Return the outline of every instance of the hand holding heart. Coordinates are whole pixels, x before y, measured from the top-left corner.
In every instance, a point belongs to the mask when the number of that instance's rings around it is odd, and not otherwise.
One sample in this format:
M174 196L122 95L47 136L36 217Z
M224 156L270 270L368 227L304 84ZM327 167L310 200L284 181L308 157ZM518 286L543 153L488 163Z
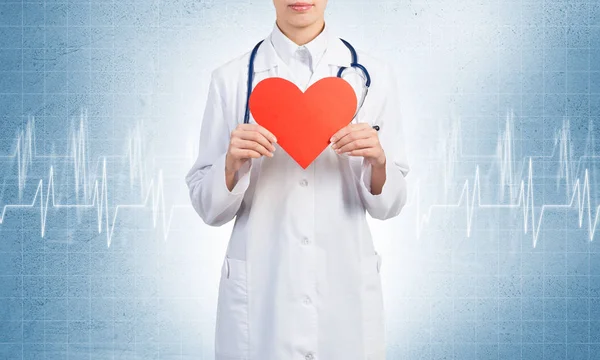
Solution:
M351 156L363 156L373 166L384 166L386 159L384 151L379 141L378 131L374 129L367 123L358 123L356 124L350 124L344 127L335 133L330 140L333 148L338 154L347 153Z
M378 133L368 123L349 124L352 120L357 104L357 99L353 89L345 80L335 77L325 77L312 85L303 93L293 82L276 77L263 80L257 84L251 95L249 103L250 109L257 122L267 128L278 137L280 146L305 169L326 148L329 143L333 143L333 148L338 149L338 153L347 153L353 156L364 156L373 166L382 167L385 163L386 157L379 142Z
M357 98L352 87L345 80L335 77L326 77L311 85L304 93L293 83L282 78L272 77L261 81L256 85L249 99L249 108L257 123L263 126L277 136L278 144L305 170L319 154L328 146L331 135L351 122L357 103Z
M240 124L232 132L230 138L229 147L226 156L226 174L233 174L240 169L243 164L251 158L259 158L264 155L272 158L275 148L272 144L276 142L276 138L273 134L263 127L257 124Z

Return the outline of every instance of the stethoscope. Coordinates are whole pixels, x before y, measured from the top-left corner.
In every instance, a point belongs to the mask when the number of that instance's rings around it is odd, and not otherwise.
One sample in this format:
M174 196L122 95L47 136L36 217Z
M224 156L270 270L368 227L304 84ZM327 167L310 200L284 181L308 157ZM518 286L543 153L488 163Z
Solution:
M364 102L371 84L371 79L368 71L362 64L358 63L358 57L356 51L352 45L346 41L340 38L340 39L349 50L352 57L352 61L349 68L354 68L360 70L364 76L363 89L363 94L361 97L358 108L353 117L356 117ZM245 124L249 123L249 117L250 113L249 108L249 101L252 90L253 79L254 75L254 60L259 47L263 43L264 39L255 45L251 53L249 61L247 87L247 93L245 109L244 122ZM338 70L337 77L342 78L343 72L348 68L343 66ZM372 126L375 130L379 131L379 126L377 125Z

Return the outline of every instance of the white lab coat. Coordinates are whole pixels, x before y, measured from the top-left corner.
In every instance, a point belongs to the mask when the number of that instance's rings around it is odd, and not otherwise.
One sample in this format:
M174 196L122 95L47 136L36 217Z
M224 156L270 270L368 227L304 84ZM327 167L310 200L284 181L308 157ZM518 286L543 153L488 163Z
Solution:
M380 360L385 358L384 311L380 276L381 256L375 251L365 212L374 218L387 219L398 215L407 200L406 177L408 170L401 131L401 117L395 76L388 64L357 50L359 62L367 68L372 78L372 85L357 121L380 125L379 137L387 157L386 180L381 195L370 194L370 165L361 157L338 155L329 146L306 169L302 169L278 144L273 158L263 157L246 162L238 173L238 181L230 193L225 184L225 159L231 133L239 123L243 123L250 51L226 63L212 72L207 101L201 127L199 155L186 177L193 207L206 224L220 226L236 218L224 259L219 286L215 346L216 360L317 360ZM308 85L326 76L336 76L339 66L350 66L350 53L343 43L329 31L329 44ZM267 37L259 48L254 65L255 77L253 86L264 78L278 76L292 80ZM362 91L358 82L351 82L356 91Z

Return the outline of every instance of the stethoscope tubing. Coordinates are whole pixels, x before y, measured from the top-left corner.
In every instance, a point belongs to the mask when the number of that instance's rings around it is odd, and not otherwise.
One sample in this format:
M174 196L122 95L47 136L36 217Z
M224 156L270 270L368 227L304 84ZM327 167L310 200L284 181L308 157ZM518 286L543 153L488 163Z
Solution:
M345 40L340 38L340 39L349 50L351 54L352 59L350 67L360 70L365 77L364 90L364 94L361 98L357 111L353 117L354 118L362 107L368 93L369 88L371 84L371 78L369 72L362 64L358 63L358 56L356 51L352 45ZM258 50L264 39L256 44L250 55L248 70L247 85L247 92L244 117L244 122L245 124L249 123L249 117L250 113L249 108L249 101L252 90L252 86L254 77L254 61ZM340 67L337 74L337 77L342 78L343 73L348 67ZM377 125L372 126L375 130L379 131L380 127Z

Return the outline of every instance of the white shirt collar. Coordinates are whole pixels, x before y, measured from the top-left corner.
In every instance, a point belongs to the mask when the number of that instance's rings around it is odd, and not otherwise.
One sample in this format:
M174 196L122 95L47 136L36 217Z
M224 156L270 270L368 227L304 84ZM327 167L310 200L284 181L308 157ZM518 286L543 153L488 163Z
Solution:
M327 48L328 42L328 28L326 24L321 33L315 38L308 43L302 46L300 46L295 43L284 34L275 23L270 36L270 40L277 54L285 64L289 64L292 57L299 48L304 47L307 49L310 56L311 71L314 71L315 67L321 59Z

